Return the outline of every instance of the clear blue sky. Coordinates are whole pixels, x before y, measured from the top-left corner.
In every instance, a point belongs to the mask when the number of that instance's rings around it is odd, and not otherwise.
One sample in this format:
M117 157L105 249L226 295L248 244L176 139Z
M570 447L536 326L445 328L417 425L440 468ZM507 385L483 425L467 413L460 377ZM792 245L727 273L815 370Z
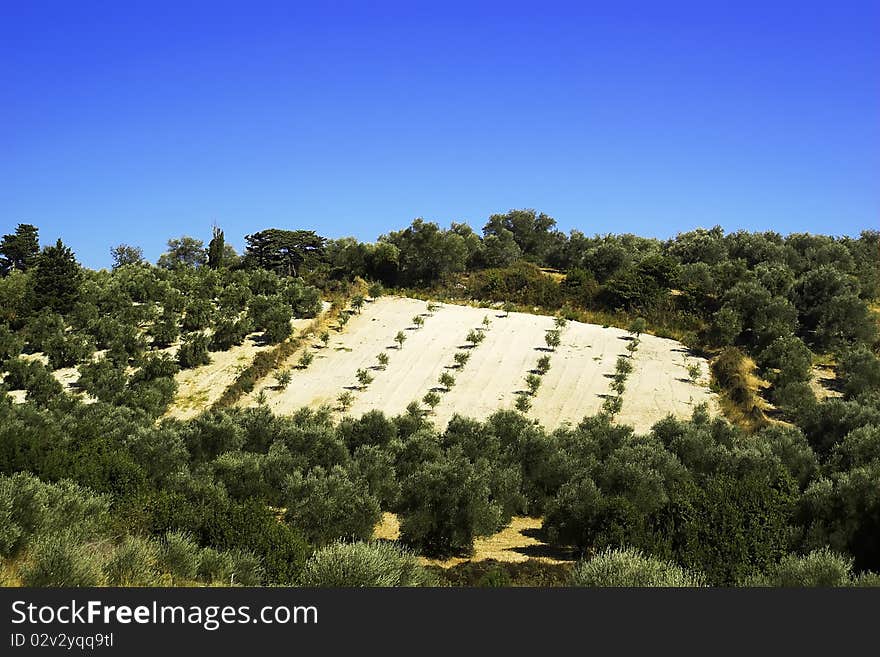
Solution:
M207 240L215 220L239 250L245 233L268 227L310 228L330 237L351 235L370 240L419 216L445 224L462 219L479 229L490 213L531 206L552 215L564 231L627 232L663 237L698 226L853 234L880 223L880 2L667 1L619 2L279 2L53 2L0 0L0 229L8 233L19 221L38 225L44 244L62 236L89 267L108 266L110 246L122 242L138 245L155 261L168 238L187 233Z

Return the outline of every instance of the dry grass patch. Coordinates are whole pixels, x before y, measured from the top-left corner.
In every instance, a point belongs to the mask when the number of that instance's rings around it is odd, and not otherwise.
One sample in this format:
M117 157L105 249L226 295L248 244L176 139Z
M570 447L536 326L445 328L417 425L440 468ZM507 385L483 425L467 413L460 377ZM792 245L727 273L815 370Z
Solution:
M570 550L549 545L540 538L542 518L514 517L507 526L494 535L477 538L474 542L474 553L469 557L453 557L445 559L431 559L424 557L418 558L423 565L449 568L468 562L494 561L506 563L522 563L531 559L551 564L567 564L575 560ZM397 515L385 512L374 530L373 538L379 540L399 540L400 524Z

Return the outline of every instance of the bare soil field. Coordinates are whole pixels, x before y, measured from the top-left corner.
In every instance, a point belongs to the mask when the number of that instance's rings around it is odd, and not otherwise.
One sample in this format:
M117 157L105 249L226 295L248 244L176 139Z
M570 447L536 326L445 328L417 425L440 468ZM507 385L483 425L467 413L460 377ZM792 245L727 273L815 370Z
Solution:
M210 407L222 394L227 387L233 382L240 371L248 367L256 354L274 346L261 344L261 333L256 333L248 336L242 344L225 351L210 351L211 362L206 365L180 371L175 377L178 385L178 391L173 402L166 413L167 416L182 419L187 419ZM314 319L292 319L294 334L312 323ZM171 347L169 353L176 353L178 347Z
M295 368L300 355L295 353L283 367L294 367L292 381L283 391L264 384L267 405L276 413L291 413L304 406L335 405L339 394L348 391L355 398L349 411L354 417L376 408L390 415L402 413L410 402L420 400L428 391L437 391L441 399L434 412L434 422L442 428L455 413L482 419L498 409L513 409L518 391L525 389L525 378L541 356L550 355L551 365L527 415L552 428L596 414L609 390L617 356L627 354L628 332L618 329L570 321L561 331L561 345L551 352L544 343L545 330L554 328L552 317L513 312L508 316L497 310L445 304L429 315L425 301L396 297L383 297L366 304L360 314L353 315L342 331L333 331L326 349L316 342L308 347L316 357L306 369ZM695 405L707 401L712 412L717 412L717 400L707 387L708 367L704 360L688 355L685 347L673 340L642 334L618 420L644 432L666 414L689 418ZM474 347L464 339L470 331L482 329L484 316L490 318L483 342ZM437 381L442 372L450 372L457 381L448 392ZM699 366L702 374L696 384L689 379L685 361ZM471 353L467 364L453 369L455 352ZM366 387L358 383L357 370L364 369L374 380ZM377 354L388 354L388 366L379 368ZM407 338L400 348L393 339L400 330ZM258 389L242 401L245 405L255 404ZM418 329L411 320L420 314L425 324Z

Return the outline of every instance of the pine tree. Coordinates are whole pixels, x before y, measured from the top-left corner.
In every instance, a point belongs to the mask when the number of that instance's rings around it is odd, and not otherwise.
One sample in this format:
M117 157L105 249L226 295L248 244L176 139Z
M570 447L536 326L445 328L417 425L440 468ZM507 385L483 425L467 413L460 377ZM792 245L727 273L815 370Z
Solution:
M6 276L13 270L26 271L35 265L39 252L38 230L35 226L28 224L18 224L14 234L3 235L0 245L0 274Z
M73 251L58 239L55 246L44 248L37 258L33 276L33 296L35 309L50 308L56 312L64 314L70 311L78 299L82 277L81 269L75 258Z

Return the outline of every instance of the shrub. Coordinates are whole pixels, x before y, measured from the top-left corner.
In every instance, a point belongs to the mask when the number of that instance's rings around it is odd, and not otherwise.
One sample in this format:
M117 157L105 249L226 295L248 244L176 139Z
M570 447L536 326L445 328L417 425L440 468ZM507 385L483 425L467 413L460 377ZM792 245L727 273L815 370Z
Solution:
M329 342L330 337L330 333L328 331L324 331L320 334L319 338L322 343L323 347L326 348Z
M183 580L191 580L195 578L200 564L200 556L199 547L192 537L185 532L175 531L169 531L162 537L157 556L157 567L161 572L171 574L176 582Z
M430 556L445 556L465 554L472 552L474 537L496 531L504 522L504 511L492 495L489 479L491 473L475 466L457 450L433 460L423 462L402 482L400 507L401 511L401 541Z
M252 326L250 321L246 316L237 320L231 319L222 319L215 325L211 340L211 350L220 351L224 351L242 344L251 330Z
M388 364L389 360L388 353L382 352L377 355L377 361L382 369L386 368Z
M398 349L402 348L403 344L406 340L406 336L403 331L399 331L395 336L394 340L398 345Z
M235 585L251 587L258 586L262 583L264 571L262 564L262 560L252 552L245 550L234 550L230 552L230 556L232 563L232 572L230 578L230 583Z
M301 580L301 585L309 587L403 587L428 585L432 582L429 574L418 563L415 556L405 549L393 544L376 542L363 542L349 543L337 542L317 550L306 563Z
M647 330L647 325L645 319L640 316L629 323L628 331L637 337L638 337Z
M456 367L461 368L467 363L470 357L470 353L461 351L454 354L454 362L456 363Z
M200 331L206 329L211 323L213 315L213 309L212 304L209 300L199 299L194 300L186 307L182 322L182 328L185 332Z
M809 380L812 363L812 353L801 339L791 335L778 337L757 355L757 364L761 369L762 375L770 381L776 387L783 387L791 383Z
M231 554L227 552L219 551L208 546L201 551L197 573L198 578L208 584L216 584L229 585L234 568L234 564Z
M43 346L43 350L49 361L50 369L56 369L73 366L89 358L94 351L94 344L87 336L75 333L59 333L47 339Z
M62 480L56 483L45 483L30 473L20 472L9 476L0 475L0 519L4 520L0 526L0 557L15 557L36 536L57 533L66 529L75 530L79 538L84 540L93 538L106 528L108 519L109 499L94 493L67 480Z
M211 362L208 350L209 341L206 335L199 333L191 333L185 337L179 348L177 356L178 363L182 369L194 368Z
M519 411L523 413L527 413L531 409L532 403L529 399L527 395L521 394L517 396L515 404L515 408Z
M613 396L609 396L604 399L602 406L602 412L612 417L617 415L622 409L623 400L622 396L620 394Z
M24 345L24 339L14 332L5 324L0 324L0 362L19 356Z
M319 466L313 468L306 477L296 470L285 483L286 508L285 521L302 531L310 542L316 545L325 545L337 539L356 540L369 539L380 516L379 505L365 481L352 477L345 469L337 465L328 470Z
M275 378L278 388L282 389L286 389L290 383L292 379L292 373L291 369L287 369L279 371L275 374Z
M580 561L571 574L570 585L584 587L700 587L705 586L704 578L701 574L687 571L676 564L645 555L637 548L608 549L587 561Z
M536 369L541 375L545 374L549 371L550 367L550 355L545 355L540 357L537 363Z
M70 532L59 532L40 537L34 543L29 551L27 561L20 571L21 584L30 587L89 587L98 586L101 582L101 569L99 561L91 547L78 542Z
M18 358L5 361L3 366L7 371L4 381L5 386L10 389L23 389L27 391L26 399L40 405L45 405L62 394L63 387L46 367L40 361L31 361Z
M838 369L838 375L844 391L846 398L853 398L862 393L873 390L880 390L880 359L865 346L860 346L845 351L839 358Z
M64 320L62 316L47 309L42 309L40 313L31 318L28 323L25 330L29 351L44 351L46 343L51 339L64 334L65 326Z
M455 377L451 373L447 372L443 372L439 377L438 382L448 391L454 386L455 382Z
M528 374L526 378L526 382L529 393L533 396L535 395L540 387L542 381L540 376L533 374Z
M307 350L304 350L300 357L298 361L298 366L302 369L306 369L313 362L314 358L314 354Z
M292 312L289 306L277 305L270 309L263 317L264 338L267 343L274 344L281 342L286 339L291 335L292 331L291 321L292 317Z
M561 342L559 329L551 329L546 331L545 336L545 341L547 345L551 350L555 351L559 346Z
M767 569L765 573L746 579L743 583L748 586L794 587L830 587L851 586L853 582L853 557L841 555L825 547L803 556L791 554L785 556L776 564Z
M149 332L153 339L153 346L159 348L167 347L174 343L178 338L180 334L176 314L166 309L163 315L154 323Z
M345 391L337 397L337 401L340 409L344 412L348 410L351 406L354 400L353 394L349 391Z
M424 325L425 321L424 317L421 316L421 315L417 315L412 318L412 322L415 326L416 328L420 328Z
M364 388L368 386L374 379L372 375L370 375L368 371L362 368L357 370L356 375L357 380L361 387Z
M428 407L432 410L440 403L441 399L439 395L435 392L431 391L431 392L426 393L422 400Z
M156 545L150 541L134 536L126 536L114 550L109 559L104 563L103 570L108 583L112 586L150 586L156 584L159 574L157 568L158 559Z

